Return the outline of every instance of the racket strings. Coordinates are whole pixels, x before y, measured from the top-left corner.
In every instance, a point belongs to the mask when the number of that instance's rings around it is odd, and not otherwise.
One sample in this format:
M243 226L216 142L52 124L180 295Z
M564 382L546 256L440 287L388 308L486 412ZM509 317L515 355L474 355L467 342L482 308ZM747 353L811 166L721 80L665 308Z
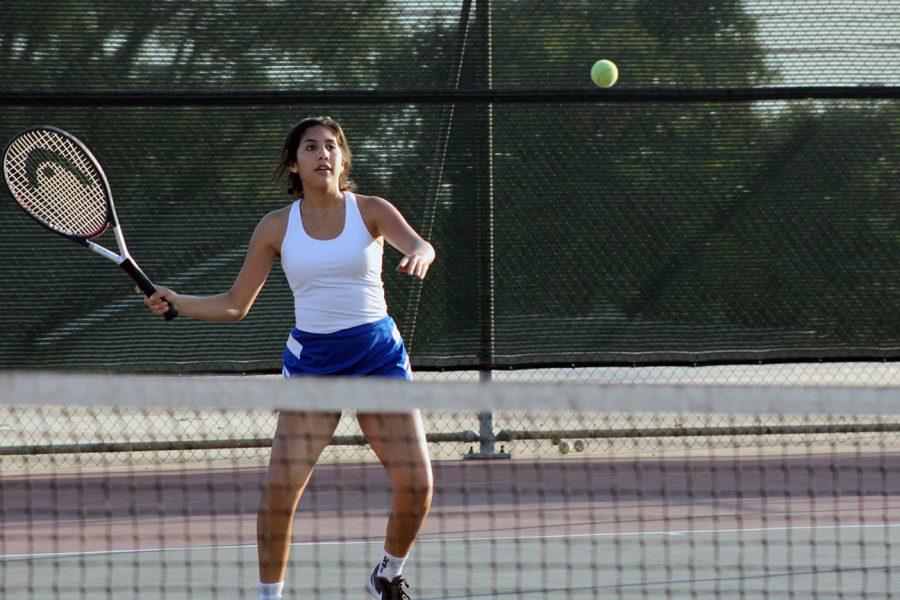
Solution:
M49 130L36 130L25 134L11 145L4 161L7 181L15 199L28 212L53 229L65 234L92 237L104 231L107 224L107 204L104 186L96 166L83 150L63 136Z
M102 186L93 163L86 158L79 148L63 137L51 135L36 135L35 146L48 154L53 154L69 160L80 173L89 177L89 186L82 181L70 170L66 168L56 169L51 177L43 177L39 189L42 193L38 195L49 216L53 216L54 224L68 226L73 233L87 235L103 229L106 221L106 204Z

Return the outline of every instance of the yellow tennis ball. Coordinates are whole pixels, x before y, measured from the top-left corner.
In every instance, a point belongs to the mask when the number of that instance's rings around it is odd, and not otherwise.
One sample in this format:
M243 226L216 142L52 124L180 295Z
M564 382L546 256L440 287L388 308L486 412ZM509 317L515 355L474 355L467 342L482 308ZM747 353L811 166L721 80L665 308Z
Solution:
M591 69L591 79L596 85L602 88L607 88L613 86L616 82L618 78L618 68L612 61L605 59L601 59L594 63Z
M559 452L563 454L569 454L572 450L572 444L567 441L562 441L558 446Z

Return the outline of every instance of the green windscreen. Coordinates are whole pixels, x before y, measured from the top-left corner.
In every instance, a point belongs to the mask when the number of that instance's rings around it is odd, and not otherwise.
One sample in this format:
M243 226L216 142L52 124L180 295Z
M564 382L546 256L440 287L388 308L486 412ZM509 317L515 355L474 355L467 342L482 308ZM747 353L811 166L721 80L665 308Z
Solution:
M900 347L898 189L900 178L900 9L894 0L810 1L409 1L157 3L13 0L5 3L0 28L0 140L34 124L55 124L87 142L105 164L129 249L152 280L184 294L226 292L237 274L254 227L263 215L290 202L286 183L272 177L289 126L307 115L330 115L343 125L354 153L352 177L362 193L388 198L437 249L438 257L424 284L394 273L400 253L386 250L384 273L388 304L419 369L505 368L560 365L634 365L897 358ZM148 313L126 275L101 258L41 229L8 198L0 202L0 367L184 371L275 371L294 316L292 294L277 263L249 317L227 326L179 318L168 324ZM602 57L618 63L621 80L603 91L590 81L591 64Z

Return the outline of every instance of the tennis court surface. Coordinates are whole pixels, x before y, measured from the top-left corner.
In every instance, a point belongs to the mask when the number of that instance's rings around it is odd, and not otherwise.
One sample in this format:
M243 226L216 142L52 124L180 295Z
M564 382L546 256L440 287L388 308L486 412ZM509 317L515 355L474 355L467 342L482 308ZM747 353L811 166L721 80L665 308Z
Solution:
M312 476L296 518L284 598L366 598L362 585L381 551L392 491L384 471L359 437L352 411L424 409L436 484L432 509L404 570L412 598L892 598L900 575L900 424L895 386L722 385L468 382L274 381L256 378L58 375L0 372L5 401L0 411L3 475L0 485L0 597L14 598L256 598L256 518L276 408L347 409L338 430ZM478 460L481 409L491 409L495 449L512 455L510 459Z

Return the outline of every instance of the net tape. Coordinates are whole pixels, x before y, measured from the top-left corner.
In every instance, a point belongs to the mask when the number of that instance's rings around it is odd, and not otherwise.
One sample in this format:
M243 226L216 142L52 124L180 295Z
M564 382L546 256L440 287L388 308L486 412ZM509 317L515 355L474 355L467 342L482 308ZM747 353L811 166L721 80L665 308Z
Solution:
M737 414L890 414L896 410L897 390L894 386L824 386L780 385L770 386L736 385L509 383L501 385L461 382L419 382L412 384L375 379L343 378L285 380L227 376L194 377L51 373L0 371L0 389L6 390L6 404L54 404L63 401L69 405L113 404L136 407L205 408L247 408L246 399L253 398L255 409L330 410L339 398L339 408L369 411L400 411L426 407L447 410L544 410L609 411L626 407L633 412L715 412ZM86 392L88 396L74 397L68 392L73 389Z

